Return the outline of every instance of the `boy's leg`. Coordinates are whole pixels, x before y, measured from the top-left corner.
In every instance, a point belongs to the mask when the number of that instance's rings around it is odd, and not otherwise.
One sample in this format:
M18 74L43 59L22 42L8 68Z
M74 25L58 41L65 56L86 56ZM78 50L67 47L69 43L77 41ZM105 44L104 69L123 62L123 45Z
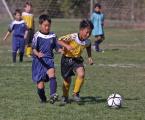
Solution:
M63 90L63 94L61 100L60 106L63 106L71 102L71 100L70 102L68 95L69 97L69 90L71 82L71 77L67 78L64 79L62 88Z
M50 96L51 96L56 93L57 85L55 74L55 69L54 68L50 68L47 72L48 77L49 75L50 87Z
M19 55L20 58L19 59L20 62L23 62L23 58L24 54L23 52L20 52Z
M20 46L19 53L20 51L19 56L19 61L22 62L23 62L23 59L25 47L25 40L22 38L20 41Z
M12 42L12 57L13 63L16 63L16 58L18 49L17 42L17 38L15 37L13 37Z
M30 29L28 31L27 40L26 53L27 57L31 57L32 51L32 46L31 46L34 33L34 30Z
M77 76L76 79L73 93L73 97L76 102L79 102L81 100L79 96L79 93L82 86L84 82L84 78L85 72L84 67L80 67L76 69Z
M57 87L57 83L55 75L55 69L54 68L50 68L47 72L48 77L49 75L50 87L50 103L53 104L57 99L58 101L58 95L56 93Z
M100 52L98 51L100 51L100 47L99 46L103 41L103 37L101 36L96 36L95 47L96 51Z
M63 97L68 97L69 95L69 90L71 82L71 78L68 78L64 80L63 83L63 88L62 86L63 92Z
M47 101L47 99L45 95L45 89L44 91L45 88L44 83L45 82L41 81L37 83L37 90L39 91L37 91L42 103Z
M16 60L17 52L13 51L12 53L12 57L13 63L16 63Z
M31 44L27 45L26 52L27 57L31 57L32 49L31 45L29 45Z

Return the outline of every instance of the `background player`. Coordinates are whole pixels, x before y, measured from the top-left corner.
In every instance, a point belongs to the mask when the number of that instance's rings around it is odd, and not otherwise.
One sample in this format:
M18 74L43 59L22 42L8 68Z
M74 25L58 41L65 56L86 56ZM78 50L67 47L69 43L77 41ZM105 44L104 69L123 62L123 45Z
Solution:
M16 56L19 49L19 57L20 55L19 61L22 62L23 60L24 51L25 47L25 40L27 37L27 33L28 33L26 24L25 23L23 19L22 21L21 12L19 9L16 9L14 15L15 20L13 21L12 22L9 27L8 30L8 31L3 39L4 40L8 39L7 38L11 33L12 32L13 32L12 41L12 56L14 64L16 61Z
M26 51L26 55L27 57L31 57L32 50L31 45L34 33L34 16L32 12L32 4L30 2L26 2L24 6L24 12L22 13L22 17L25 22L27 25L28 29L28 33L26 41L26 49L25 47Z
M104 15L105 14L101 13L101 5L98 3L96 3L94 9L94 11L91 16L91 20L94 26L94 28L92 32L92 34L95 38L95 44L94 42L95 49L97 52L101 52L103 50L100 50L99 46L102 42L104 39L104 27L103 29L104 23Z

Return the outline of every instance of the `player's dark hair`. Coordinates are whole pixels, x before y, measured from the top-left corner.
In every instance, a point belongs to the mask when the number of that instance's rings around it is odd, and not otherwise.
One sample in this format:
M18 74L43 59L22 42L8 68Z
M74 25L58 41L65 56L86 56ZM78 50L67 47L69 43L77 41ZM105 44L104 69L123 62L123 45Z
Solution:
M80 29L83 29L89 27L91 29L95 28L94 27L91 21L87 19L83 19L80 23Z
M18 12L21 16L22 13L20 9L16 9L14 13L15 16Z
M100 3L96 3L94 6L94 8L99 7L97 8L101 8L101 4Z
M42 14L44 15L40 15L39 18L39 24L41 24L45 21L49 21L47 22L51 23L51 19L48 15Z

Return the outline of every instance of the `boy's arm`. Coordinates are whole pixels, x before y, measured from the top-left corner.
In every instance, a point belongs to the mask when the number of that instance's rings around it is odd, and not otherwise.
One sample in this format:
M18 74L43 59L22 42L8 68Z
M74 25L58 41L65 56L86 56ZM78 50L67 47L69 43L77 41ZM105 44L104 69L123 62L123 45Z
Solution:
M24 36L25 41L26 40L28 35L28 30L26 30Z
M33 49L33 51L34 55L38 57L39 58L41 58L45 55L41 52L39 52L35 49Z
M93 65L93 63L91 51L91 44L86 48L88 57L88 61L90 65Z
M43 57L44 55L41 51L40 53L37 46L38 46L37 36L37 32L36 34L34 34L32 42L32 48L33 54L39 58Z
M10 35L14 28L14 25L13 20L10 25L8 27L8 31L4 37L3 40L5 41L9 35Z
M94 17L92 12L91 18L90 19L93 24Z
M72 46L68 45L67 41L62 40L64 39L59 39L58 42L58 44L67 49L68 50L73 50L74 48Z
M10 34L12 33L8 31L4 37L3 40L5 41Z

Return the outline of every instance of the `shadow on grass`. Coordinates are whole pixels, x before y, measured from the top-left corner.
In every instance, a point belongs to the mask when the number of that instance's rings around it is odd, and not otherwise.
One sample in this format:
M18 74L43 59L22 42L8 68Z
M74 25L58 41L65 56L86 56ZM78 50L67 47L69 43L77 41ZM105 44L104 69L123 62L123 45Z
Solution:
M103 51L120 51L120 49L118 48L114 48L110 49L106 49Z
M78 102L78 105L93 104L102 103L106 102L106 99L103 98L99 96L87 96L85 97L81 97L81 102Z
M129 100L127 101L131 100L129 101L133 100L131 101L140 100L140 99L136 97L134 98L122 98L125 100Z

